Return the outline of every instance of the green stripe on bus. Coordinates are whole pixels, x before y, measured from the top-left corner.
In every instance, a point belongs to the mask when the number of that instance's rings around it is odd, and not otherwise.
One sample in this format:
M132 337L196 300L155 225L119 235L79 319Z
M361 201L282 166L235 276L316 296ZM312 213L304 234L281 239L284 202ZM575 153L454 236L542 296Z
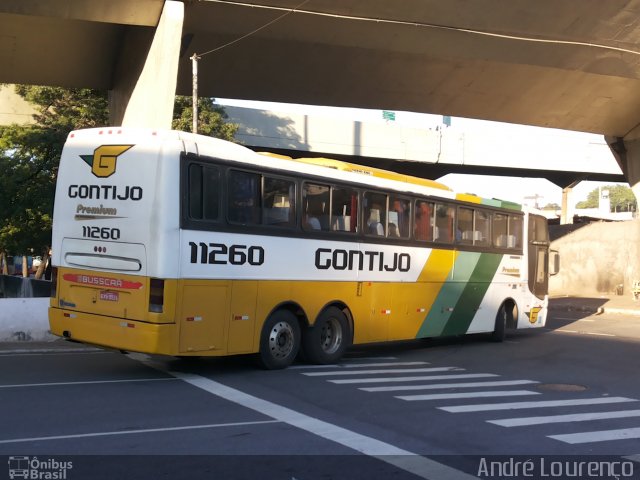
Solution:
M499 254L493 254L487 253L481 255L469 280L465 285L462 294L459 299L450 318L442 332L442 335L458 335L466 333L494 277L503 256Z
M453 279L444 282L431 308L417 333L417 338L437 336L441 335L447 324L460 298L463 294L466 285L475 270L477 264L482 254L473 252L460 252L455 262L453 269Z

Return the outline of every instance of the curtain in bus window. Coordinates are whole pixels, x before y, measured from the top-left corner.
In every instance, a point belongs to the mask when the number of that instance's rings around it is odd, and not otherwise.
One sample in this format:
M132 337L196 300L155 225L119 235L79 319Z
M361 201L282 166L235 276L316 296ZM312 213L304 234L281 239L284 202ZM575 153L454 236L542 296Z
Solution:
M331 222L331 229L335 231L356 232L356 225L352 225L352 221L357 217L357 210L352 209L357 203L357 193L354 189L333 187L332 192L331 203L332 207Z
M433 239L432 233L433 229L433 222L431 214L434 208L432 203L424 201L416 201L414 212L415 212L414 225L414 235L416 240L429 241Z
M435 241L442 243L453 243L453 233L455 214L455 209L453 206L442 204L435 204Z
M263 223L267 225L286 226L290 226L294 225L295 221L294 201L295 197L295 186L294 182L285 179L273 178L265 176L263 182L263 196L262 200L263 210Z
M259 198L260 176L252 173L236 171L229 171L228 194L228 217L231 222L236 222L246 224L255 224L260 222L260 207Z
M329 213L330 187L326 185L321 185L305 183L303 187L303 228L306 230L329 230Z

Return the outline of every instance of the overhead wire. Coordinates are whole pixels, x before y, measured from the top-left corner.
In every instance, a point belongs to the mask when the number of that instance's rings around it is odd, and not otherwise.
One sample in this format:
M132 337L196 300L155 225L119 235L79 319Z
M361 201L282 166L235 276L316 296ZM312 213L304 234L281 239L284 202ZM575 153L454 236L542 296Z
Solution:
M279 21L291 13L326 17L357 21L408 26L452 31L509 40L546 44L580 46L600 49L635 55L640 55L640 51L616 46L596 43L548 38L543 38L509 34L430 23L386 19L312 11L301 8L311 0L305 0L293 9L284 7L255 4L230 0L203 0L208 2L285 12L282 15L237 39L215 48L201 55L205 55L222 49L240 41Z

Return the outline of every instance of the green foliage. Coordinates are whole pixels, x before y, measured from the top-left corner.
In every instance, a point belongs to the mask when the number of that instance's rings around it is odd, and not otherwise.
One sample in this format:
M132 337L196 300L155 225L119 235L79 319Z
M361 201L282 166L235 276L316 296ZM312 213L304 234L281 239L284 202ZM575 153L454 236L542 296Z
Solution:
M611 211L623 212L626 211L636 211L637 207L636 200L632 190L628 187L623 185L608 185L593 190L587 195L587 199L576 204L576 208L580 209L593 208L598 208L599 206L600 191L605 189L609 191Z
M23 254L33 251L37 256L50 246L54 194L59 160L64 143L70 131L78 129L105 126L109 123L107 92L87 89L71 89L22 85L16 87L16 92L35 108L34 124L0 126L0 250L13 254ZM199 99L199 133L232 140L238 126L225 123L226 116L222 107L216 106L211 99ZM173 129L191 131L191 98L177 96L173 122Z
M0 126L0 233L0 249L16 254L32 252L41 255L50 243L53 201L58 164L63 145L69 132L74 129L106 125L108 117L106 93L85 89L68 89L32 86L17 86L15 91L35 108L34 124Z
M238 125L225 122L227 116L223 108L214 104L213 99L209 98L198 98L198 133L202 135L211 136L234 142L234 137L238 129ZM191 97L181 96L176 96L172 126L173 130L192 131L193 107Z
M542 208L544 210L560 210L561 208L561 206L556 203L549 203Z

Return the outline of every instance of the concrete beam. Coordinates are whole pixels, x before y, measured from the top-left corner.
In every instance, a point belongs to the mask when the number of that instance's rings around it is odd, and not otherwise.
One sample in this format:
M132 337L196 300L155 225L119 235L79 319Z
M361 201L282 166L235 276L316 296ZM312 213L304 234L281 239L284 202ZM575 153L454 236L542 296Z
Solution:
M176 1L167 0L149 48L142 50L147 52L143 66L134 52L138 49L123 49L121 60L116 70L118 82L110 93L111 124L132 127L170 128L173 114L184 13L184 3ZM130 30L127 39L130 45L141 45L149 41L145 31Z

